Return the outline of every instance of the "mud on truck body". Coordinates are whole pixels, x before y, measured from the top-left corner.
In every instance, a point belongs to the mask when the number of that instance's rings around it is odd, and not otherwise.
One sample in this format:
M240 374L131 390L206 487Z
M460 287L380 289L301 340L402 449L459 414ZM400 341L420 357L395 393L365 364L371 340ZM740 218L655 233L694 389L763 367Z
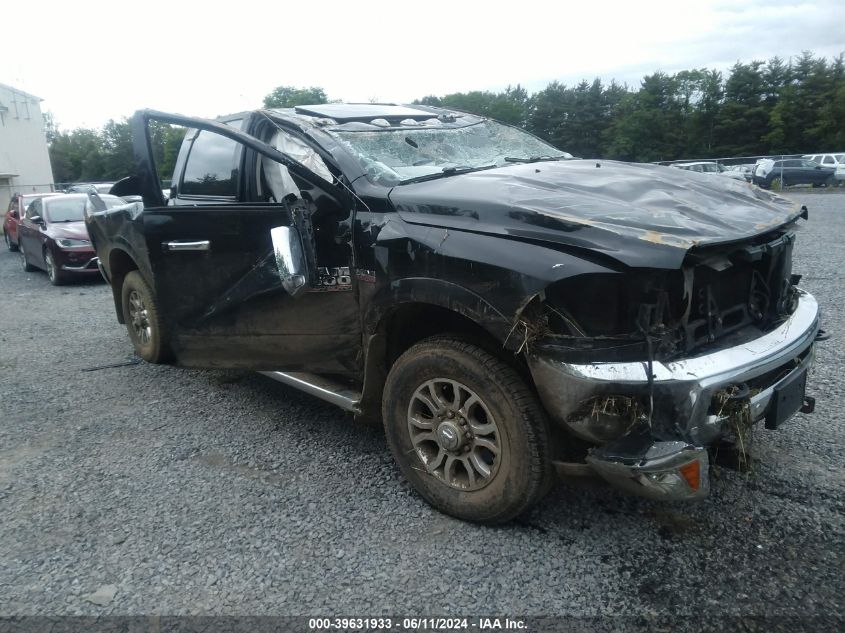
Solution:
M137 170L112 190L119 195L140 195L143 201L89 213L87 223L121 323L125 323L137 353L149 362L255 370L341 406L362 418L382 420L391 451L403 473L426 500L444 512L469 520L501 523L532 507L550 487L556 472L589 471L628 491L658 499L697 499L709 492L709 449L724 442L743 443L755 422L774 429L798 411L813 408L804 388L820 323L816 299L798 288L791 261L796 229L807 209L755 186L659 166L577 159L518 129L469 114L424 106L326 104L239 114L213 121L141 110L132 120ZM150 121L187 127L167 199L162 192Z

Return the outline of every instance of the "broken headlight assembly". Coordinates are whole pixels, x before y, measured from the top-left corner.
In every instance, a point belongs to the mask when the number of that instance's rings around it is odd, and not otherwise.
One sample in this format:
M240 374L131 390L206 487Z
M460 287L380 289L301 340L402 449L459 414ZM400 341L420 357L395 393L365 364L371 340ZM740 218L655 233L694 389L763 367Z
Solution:
M541 383L537 388L546 395L553 417L578 438L603 446L642 427L655 428L656 437L685 437L676 420L685 417L685 401L662 397L666 385L655 391L652 368L754 341L778 325L794 311L799 293L795 286L799 278L791 274L792 233L784 233L760 242L690 254L682 270L635 269L626 272L582 275L555 282L528 304L519 316L525 332L524 345L535 358L570 366L573 377L564 387ZM631 383L630 377L603 374L600 386L590 382L590 368L620 363L640 367L642 379Z

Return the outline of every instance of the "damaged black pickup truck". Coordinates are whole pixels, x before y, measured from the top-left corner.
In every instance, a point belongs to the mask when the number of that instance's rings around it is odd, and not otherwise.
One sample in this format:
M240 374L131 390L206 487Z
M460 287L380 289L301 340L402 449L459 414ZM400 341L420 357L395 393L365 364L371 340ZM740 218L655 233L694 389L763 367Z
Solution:
M775 429L799 410L812 410L804 389L820 324L816 299L799 288L791 267L795 233L806 209L746 183L651 165L576 159L521 130L469 114L422 106L333 104L244 113L212 121L142 110L132 119L137 171L112 189L119 195L141 195L143 202L91 212L86 221L117 310L139 355L151 362L256 370L367 418L383 420L389 445L404 475L427 501L444 512L472 521L505 522L539 501L558 472L590 470L620 488L656 499L698 499L709 492L709 447L746 441L753 423ZM157 171L152 122L187 128L167 199Z

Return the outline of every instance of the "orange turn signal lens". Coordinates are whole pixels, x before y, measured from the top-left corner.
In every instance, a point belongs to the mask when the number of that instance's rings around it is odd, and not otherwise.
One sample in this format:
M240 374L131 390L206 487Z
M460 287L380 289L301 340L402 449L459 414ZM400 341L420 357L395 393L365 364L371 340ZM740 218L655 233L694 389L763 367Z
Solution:
M678 469L692 490L699 491L701 480L701 472L699 460L695 460L682 466Z

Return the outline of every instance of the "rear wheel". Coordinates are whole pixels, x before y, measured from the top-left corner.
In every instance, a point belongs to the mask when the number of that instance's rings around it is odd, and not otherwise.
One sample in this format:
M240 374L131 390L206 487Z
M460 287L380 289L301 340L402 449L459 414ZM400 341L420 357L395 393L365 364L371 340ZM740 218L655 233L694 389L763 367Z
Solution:
M52 254L49 250L46 250L44 254L45 263L47 268L47 274L52 285L57 286L61 285L65 282L65 278L61 271L56 264Z
M8 232L4 232L4 240L9 251L18 251L18 245L12 242Z
M536 396L511 366L480 348L458 338L434 337L413 346L398 359L391 369L386 382L383 415L387 439L393 455L404 475L424 499L441 511L461 519L494 524L510 520L533 506L547 492L553 479L550 456L548 422Z
M25 272L31 272L36 270L36 268L28 262L23 246L19 242L19 255L22 268Z
M151 363L162 363L168 361L170 354L166 332L162 322L156 299L153 292L138 271L132 271L125 276L121 293L123 313L129 335L138 356Z

